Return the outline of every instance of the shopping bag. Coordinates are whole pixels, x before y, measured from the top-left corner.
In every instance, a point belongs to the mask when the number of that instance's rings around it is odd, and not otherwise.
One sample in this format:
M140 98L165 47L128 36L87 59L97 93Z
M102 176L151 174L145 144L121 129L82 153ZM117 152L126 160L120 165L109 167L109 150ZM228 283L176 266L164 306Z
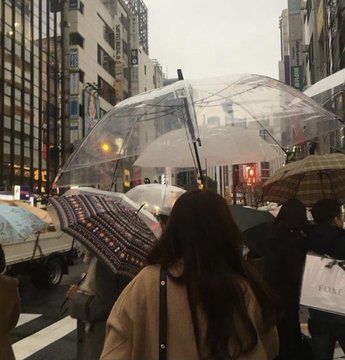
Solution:
M340 314L345 314L345 261L322 257L314 254L307 254L302 284L301 293L300 304L306 306L324 311Z

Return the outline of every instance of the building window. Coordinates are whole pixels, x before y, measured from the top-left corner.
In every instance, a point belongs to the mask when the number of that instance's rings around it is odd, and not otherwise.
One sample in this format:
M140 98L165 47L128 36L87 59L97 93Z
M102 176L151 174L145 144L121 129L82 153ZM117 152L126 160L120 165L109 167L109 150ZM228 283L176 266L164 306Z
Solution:
M98 46L98 64L102 66L112 77L115 77L115 62L109 54L99 45Z
M145 64L144 66L144 73L146 76L147 72L147 68Z
M112 49L115 49L115 34L113 30L112 30L110 26L108 26L101 16L98 13L98 15L101 20L103 24L103 37L106 42L110 45Z
M84 5L82 1L80 1L79 4L79 8L78 9L81 14L84 14Z
M122 41L122 45L123 51L127 56L129 51L128 47L128 43L123 40Z
M113 86L112 86L102 78L99 75L98 77L98 87L100 91L100 95L108 102L112 105L115 105L115 90Z
M73 33L70 33L70 45L78 45L82 48L84 48L84 38L77 32Z
M84 83L84 74L85 76L84 70L83 72L80 68L79 71L79 81L82 83Z

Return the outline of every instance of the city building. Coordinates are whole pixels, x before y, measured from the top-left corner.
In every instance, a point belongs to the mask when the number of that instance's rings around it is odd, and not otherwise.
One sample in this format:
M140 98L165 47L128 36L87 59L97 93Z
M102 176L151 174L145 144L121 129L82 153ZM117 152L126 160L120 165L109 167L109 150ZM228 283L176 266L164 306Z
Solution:
M0 4L0 152L0 190L6 190L11 191L16 184L22 186L25 191L48 192L60 165L61 155L65 150L63 144L67 142L60 117L60 97L62 68L61 49L61 12L60 1L24 0L2 0Z
M288 0L288 9L284 9L280 18L279 27L280 25L281 47L281 58L279 62L279 79L287 84L292 86L300 90L303 90L304 84L304 78L303 73L305 61L305 55L303 51L303 16L301 12L301 0Z
M72 146L81 141L102 116L107 112L117 103L130 95L130 73L128 67L129 41L129 32L128 9L125 3L121 0L77 0L69 2L64 11L66 25L64 41L66 69L65 77L66 81L65 86L66 90L65 99L70 108L65 111L69 114L70 132L70 142Z
M310 86L345 67L345 0L340 0L288 0L288 9L283 10L280 20L281 44L281 59L279 63L279 76L280 80L300 90L305 90ZM292 159L300 159L312 153L317 153L321 154L336 151L344 147L344 135L342 131L338 131L289 150L293 153ZM339 118L345 119L345 95L343 91L331 96L315 96L315 100L329 110L337 114Z
M140 0L128 1L128 5L131 10L130 21L130 40L131 54L130 58L131 68L131 96L136 95L140 93L159 88L163 86L163 75L162 68L158 61L150 59L148 52L148 37L146 29L147 29L147 9L144 3Z
M72 0L65 9L65 53L66 71L65 75L66 101L69 107L65 112L69 114L71 151L88 133L101 117L119 102L131 96L162 86L162 69L158 61L150 59L148 55L147 8L143 2L118 0Z

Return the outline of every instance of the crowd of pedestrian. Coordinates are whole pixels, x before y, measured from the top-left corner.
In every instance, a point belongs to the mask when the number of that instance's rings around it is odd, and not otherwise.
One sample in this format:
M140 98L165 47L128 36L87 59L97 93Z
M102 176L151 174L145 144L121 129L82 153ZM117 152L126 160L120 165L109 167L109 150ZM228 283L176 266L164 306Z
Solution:
M220 195L204 190L193 190L182 195L176 202L169 217L161 218L163 233L148 257L148 265L132 280L126 277L114 274L99 260L90 253L85 258L90 267L79 285L72 286L68 292L72 317L78 318L78 359L127 360L201 359L296 360L332 360L337 341L345 351L345 316L310 308L308 322L310 338L302 333L300 322L300 293L306 254L311 251L321 256L327 256L337 259L345 259L345 236L340 205L336 200L322 199L311 208L314 224L308 222L305 206L299 200L290 200L283 204L267 239L268 249L261 275L243 256L244 239L232 217L227 203ZM20 310L17 281L2 274L6 268L4 255L0 246L0 359L14 359L8 334L17 322Z

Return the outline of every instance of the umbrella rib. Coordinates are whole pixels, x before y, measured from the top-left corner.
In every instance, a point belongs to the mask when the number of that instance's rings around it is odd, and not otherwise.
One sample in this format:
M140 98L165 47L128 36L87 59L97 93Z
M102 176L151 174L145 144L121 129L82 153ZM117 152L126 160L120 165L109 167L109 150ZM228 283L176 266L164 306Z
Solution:
M325 170L325 172L330 182L330 184L334 197L334 199L337 199L337 197L333 181L330 175L328 170Z
M296 185L296 189L295 193L294 198L297 199L297 195L299 188L300 185L303 179L306 175L306 173L302 173Z
M319 171L320 180L321 186L322 196L323 200L325 198L324 195L324 189L322 175L322 171Z

